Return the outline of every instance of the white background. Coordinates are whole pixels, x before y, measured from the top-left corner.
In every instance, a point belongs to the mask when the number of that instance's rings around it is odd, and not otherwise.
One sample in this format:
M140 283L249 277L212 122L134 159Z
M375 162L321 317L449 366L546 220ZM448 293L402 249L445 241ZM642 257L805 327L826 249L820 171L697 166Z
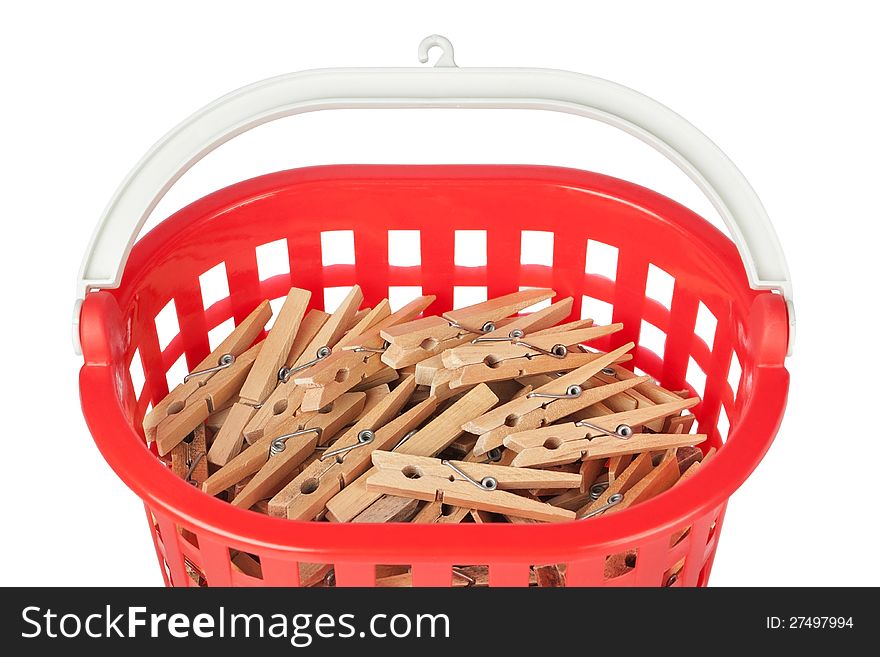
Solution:
M712 585L878 585L877 434L876 264L878 151L877 12L864 2L739 2L728 7L706 2L262 2L154 2L147 3L27 2L2 9L2 141L0 145L3 227L2 405L2 585L157 585L162 582L140 502L107 467L90 438L79 409L77 373L81 361L73 354L69 336L76 270L97 218L121 178L159 136L199 107L232 89L272 75L315 67L415 65L419 39L436 31L452 39L460 66L529 66L568 69L606 77L649 94L682 114L719 144L748 177L769 211L787 253L795 284L798 327L789 406L780 435L761 466L731 501L711 581ZM645 184L718 221L711 208L682 173L641 143L577 117L516 112L317 112L258 129L217 150L182 179L162 203L149 225L206 192L259 173L308 164L346 162L512 162L557 164L597 170Z

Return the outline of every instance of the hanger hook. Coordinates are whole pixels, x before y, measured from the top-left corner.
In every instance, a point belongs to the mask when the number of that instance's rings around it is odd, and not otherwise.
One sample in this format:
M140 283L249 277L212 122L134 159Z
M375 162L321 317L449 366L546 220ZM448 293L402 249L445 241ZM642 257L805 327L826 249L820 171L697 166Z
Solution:
M440 35L434 34L423 39L419 45L418 50L419 61L422 63L428 63L428 52L434 47L439 47L443 52L434 65L436 67L458 67L454 60L454 49L449 39Z

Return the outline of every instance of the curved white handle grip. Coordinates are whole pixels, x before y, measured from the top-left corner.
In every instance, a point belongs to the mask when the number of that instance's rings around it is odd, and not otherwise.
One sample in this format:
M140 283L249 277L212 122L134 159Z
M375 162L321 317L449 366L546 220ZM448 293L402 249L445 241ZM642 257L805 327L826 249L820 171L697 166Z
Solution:
M434 45L445 51L434 68L363 68L315 70L283 75L249 85L220 98L188 118L159 141L132 170L113 196L97 227L82 262L77 289L78 300L74 315L74 342L78 349L79 307L88 289L118 287L126 259L145 221L169 188L195 163L226 141L256 126L286 116L318 110L352 108L488 108L552 110L594 118L624 130L660 151L690 176L718 210L740 252L752 288L778 290L784 296L789 308L790 346L795 333L790 276L782 248L764 208L751 186L724 153L700 131L667 107L629 88L587 75L548 69L500 68L458 68L453 61L451 43L436 34L425 39L419 47L422 61Z

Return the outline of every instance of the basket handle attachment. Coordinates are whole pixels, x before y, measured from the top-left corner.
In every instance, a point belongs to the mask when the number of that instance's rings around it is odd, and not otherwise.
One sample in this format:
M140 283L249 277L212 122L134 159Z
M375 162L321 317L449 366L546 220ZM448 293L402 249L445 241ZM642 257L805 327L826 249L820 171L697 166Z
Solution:
M432 34L419 45L419 60L426 62L430 50L438 46L442 52L434 67L386 68L342 68L313 70L286 74L245 86L211 103L182 122L155 144L125 178L105 209L84 256L79 274L73 324L74 347L80 353L79 322L82 301L89 290L118 287L128 255L145 221L168 190L193 165L228 140L255 127L286 116L327 109L385 108L471 108L551 110L583 116L610 124L638 138L659 151L685 172L711 201L725 223L741 255L751 288L776 290L785 298L789 317L789 356L793 345L795 321L790 274L780 242L760 200L741 172L710 139L679 115L658 102L622 85L588 75L549 69L513 68L459 68L454 61L452 44L444 37Z

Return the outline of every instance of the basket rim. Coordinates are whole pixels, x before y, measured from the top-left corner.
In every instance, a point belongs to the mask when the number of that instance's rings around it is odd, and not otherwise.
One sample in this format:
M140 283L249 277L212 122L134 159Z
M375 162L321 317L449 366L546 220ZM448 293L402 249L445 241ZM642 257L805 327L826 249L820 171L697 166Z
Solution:
M784 369L786 320L784 302L771 291L756 292L749 328L756 343L741 364L752 388L742 405L739 423L715 457L691 479L652 499L618 513L592 519L589 523L569 522L546 524L500 525L430 525L388 524L379 533L370 525L286 520L240 509L206 495L179 479L147 449L139 432L125 419L129 414L119 396L125 365L118 346L123 328L115 295L107 290L88 294L83 307L81 334L85 362L80 373L80 390L85 418L99 450L120 478L154 511L238 549L299 554L306 562L312 554L324 559L360 559L366 550L378 559L406 559L386 563L436 562L438 547L455 554L457 559L468 557L497 561L547 558L560 561L584 557L585 551L611 553L616 549L680 529L704 515L717 513L732 492L738 488L762 459L781 423L788 387L788 372ZM153 242L165 239L174 222L181 222L187 212L206 204L220 205L284 180L298 183L349 176L412 178L430 177L505 178L535 177L599 188L612 195L626 195L626 203L636 202L646 211L664 216L686 217L685 223L700 241L717 246L719 238L734 246L719 230L680 204L641 186L599 174L557 167L522 165L327 165L268 174L224 188L187 206L146 235L132 251L147 250ZM767 342L767 331L778 331L781 320L784 334Z

